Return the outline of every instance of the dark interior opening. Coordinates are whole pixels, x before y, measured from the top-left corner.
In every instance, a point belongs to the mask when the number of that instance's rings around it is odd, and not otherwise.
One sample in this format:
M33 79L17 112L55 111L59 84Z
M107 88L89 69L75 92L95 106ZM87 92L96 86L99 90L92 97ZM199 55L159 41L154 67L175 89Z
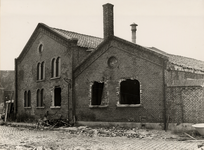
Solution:
M29 89L28 94L28 101L27 106L30 107L31 105L31 93Z
M120 104L140 104L140 84L138 80L132 80L128 79L126 80L121 82L120 87Z
M37 93L37 107L41 106L40 105L40 90L38 88Z
M61 106L61 88L59 87L55 87L54 94L55 102L54 100L55 104L53 105L57 106Z
M42 62L41 65L41 81L44 77L44 62Z
M92 98L91 105L100 105L102 100L103 89L104 87L104 83L93 82L95 83L92 85Z
M27 107L27 91L25 91L24 94L24 107Z

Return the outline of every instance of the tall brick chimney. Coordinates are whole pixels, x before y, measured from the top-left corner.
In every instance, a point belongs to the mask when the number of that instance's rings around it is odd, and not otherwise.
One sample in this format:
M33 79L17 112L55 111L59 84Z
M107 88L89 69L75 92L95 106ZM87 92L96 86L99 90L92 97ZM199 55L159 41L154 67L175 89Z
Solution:
M129 26L133 27L131 28L132 34L132 42L136 44L136 34L137 28L136 28L138 25L134 23Z
M113 36L114 34L114 27L113 12L113 6L115 6L109 3L105 4L103 6L103 16L104 32L104 39L108 38L109 36Z

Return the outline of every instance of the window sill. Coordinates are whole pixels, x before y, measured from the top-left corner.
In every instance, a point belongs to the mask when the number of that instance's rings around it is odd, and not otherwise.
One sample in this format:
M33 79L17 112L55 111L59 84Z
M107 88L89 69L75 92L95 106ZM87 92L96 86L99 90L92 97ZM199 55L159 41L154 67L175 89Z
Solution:
M62 107L60 106L52 106L49 108L54 109L60 109Z
M116 104L117 107L141 107L141 104Z
M46 80L44 79L40 80L37 80L37 82L44 82Z
M46 108L42 106L41 108L40 106L35 108L40 109Z
M31 107L23 107L26 109L31 109Z
M51 80L58 79L62 78L59 76L57 77L52 77Z
M109 106L107 105L89 105L89 108L107 108Z

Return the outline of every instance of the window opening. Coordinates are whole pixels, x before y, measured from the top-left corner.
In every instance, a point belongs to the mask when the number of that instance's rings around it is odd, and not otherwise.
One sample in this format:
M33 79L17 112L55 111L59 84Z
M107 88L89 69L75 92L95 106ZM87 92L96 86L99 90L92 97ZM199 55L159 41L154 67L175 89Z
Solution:
M132 80L128 79L126 80L121 82L120 85L120 104L140 104L140 84L138 80Z
M40 105L42 108L43 105L43 101L44 91L45 90L41 89L41 98Z
M28 98L27 107L30 107L31 105L31 93L29 89L28 94Z
M41 65L41 79L44 79L44 62L42 62Z
M41 43L39 46L39 52L42 53L43 49L43 45Z
M51 64L51 77L54 77L55 75L55 58L53 58Z
M54 92L54 99L55 97L54 101L54 105L57 106L61 106L61 88L59 87L55 87Z
M40 78L40 63L38 63L37 66L37 80L41 79Z
M24 94L24 107L27 107L27 91L25 91Z
M40 90L38 88L37 93L37 107L41 106L40 105Z
M102 97L103 93L104 83L94 82L94 84L92 86L92 98L91 105L101 105Z
M60 59L59 56L56 60L56 77L60 76L59 75L59 68L60 62L59 64Z

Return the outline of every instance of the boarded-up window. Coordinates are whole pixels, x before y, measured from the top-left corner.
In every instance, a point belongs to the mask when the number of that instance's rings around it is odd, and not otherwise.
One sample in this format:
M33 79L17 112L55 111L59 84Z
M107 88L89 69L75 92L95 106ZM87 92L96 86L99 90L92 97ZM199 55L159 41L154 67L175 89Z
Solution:
M92 96L91 105L101 105L102 97L103 93L104 83L94 82L94 84L92 86Z
M120 85L120 104L140 104L140 84L138 80L134 80L128 79L126 80L121 82Z

